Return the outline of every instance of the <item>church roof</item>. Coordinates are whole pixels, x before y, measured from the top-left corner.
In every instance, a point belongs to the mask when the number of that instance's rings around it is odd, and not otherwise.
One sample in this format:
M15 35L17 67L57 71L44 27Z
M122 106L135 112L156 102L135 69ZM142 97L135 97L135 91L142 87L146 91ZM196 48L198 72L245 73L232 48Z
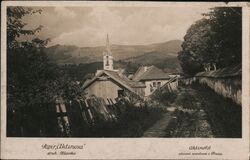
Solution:
M125 88L130 91L135 93L134 88L142 88L146 87L145 84L144 84L140 82L133 81L129 79L125 76L121 74L120 74L116 71L107 70L103 70L99 72L94 78L87 82L83 84L82 88L85 89L93 83L98 79L98 77L102 76L104 74L111 78L113 80L117 83Z
M171 77L166 73L162 71L162 70L154 66L143 66L139 68L135 74L133 78L133 80L137 81L152 80L159 80L168 79Z

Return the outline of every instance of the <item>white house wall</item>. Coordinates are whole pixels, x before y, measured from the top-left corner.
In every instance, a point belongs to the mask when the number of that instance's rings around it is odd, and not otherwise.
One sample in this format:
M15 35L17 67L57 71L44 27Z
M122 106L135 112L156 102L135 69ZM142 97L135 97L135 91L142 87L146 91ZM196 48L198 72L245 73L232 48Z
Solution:
M146 88L145 89L145 97L149 96L152 92L150 90L150 85L154 86L153 85L153 82L156 82L156 84L159 82L161 82L161 86L167 83L169 80L151 80L149 81L145 81ZM157 90L157 84L156 87L153 87L153 92L156 88Z

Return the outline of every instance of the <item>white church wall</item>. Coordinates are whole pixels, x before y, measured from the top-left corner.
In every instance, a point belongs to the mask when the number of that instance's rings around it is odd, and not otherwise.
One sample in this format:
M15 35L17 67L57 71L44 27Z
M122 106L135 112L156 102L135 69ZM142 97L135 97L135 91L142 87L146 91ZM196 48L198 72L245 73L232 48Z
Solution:
M113 57L109 55L104 55L103 58L103 66L104 70L113 70Z

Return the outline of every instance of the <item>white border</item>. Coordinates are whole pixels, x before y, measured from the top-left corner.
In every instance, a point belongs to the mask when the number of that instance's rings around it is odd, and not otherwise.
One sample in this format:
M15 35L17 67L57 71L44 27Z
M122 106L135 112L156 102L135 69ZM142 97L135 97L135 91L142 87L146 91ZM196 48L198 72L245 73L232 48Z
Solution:
M249 96L250 98L249 81L249 8L246 3L230 3L226 5L222 2L218 3L198 3L194 2L190 3L184 2L116 2L106 2L102 1L98 2L82 2L76 1L72 2L66 1L40 1L9 1L7 2L2 2L1 40L1 159L8 159L74 159L146 159L164 159L168 158L175 159L179 159L183 158L188 159L248 159L249 147ZM6 138L6 22L6 6L16 6L24 6L104 6L118 6L122 7L126 6L145 7L168 7L172 6L177 7L198 7L206 5L211 7L220 6L243 6L243 11L243 73L242 107L243 117L242 116L243 124L243 138L236 139L224 138L123 138L42 138ZM46 150L41 149L41 144L57 144L57 143L80 144L86 144L83 150L76 151L76 156L46 156ZM222 152L224 156L178 156L178 152L188 152L188 147L191 145L203 146L206 145L211 146L212 150L216 152Z

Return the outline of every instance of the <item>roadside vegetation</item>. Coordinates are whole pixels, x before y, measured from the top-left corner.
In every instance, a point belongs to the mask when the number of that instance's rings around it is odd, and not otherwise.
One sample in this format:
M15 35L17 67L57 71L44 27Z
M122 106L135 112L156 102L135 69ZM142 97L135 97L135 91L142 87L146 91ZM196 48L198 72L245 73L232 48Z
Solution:
M154 103L159 103L157 104L162 105L166 107L171 105L175 100L177 97L177 91L170 92L167 90L157 90L153 93L152 97L152 101L154 101Z
M165 111L164 110L160 108L144 107L140 108L132 106L130 107L129 107L127 111L120 116L117 121L118 122L101 122L95 127L89 130L89 136L92 137L141 137L146 130L154 124L157 120L161 119L162 116Z
M183 98L178 99L176 103L180 108L173 112L173 117L166 131L166 137L213 137L217 138L221 137L226 138L240 138L242 133L241 113L242 111L241 106L237 105L230 99L225 98L215 93L214 91L207 87L198 84L194 85L183 94L183 97L190 97L190 100Z

